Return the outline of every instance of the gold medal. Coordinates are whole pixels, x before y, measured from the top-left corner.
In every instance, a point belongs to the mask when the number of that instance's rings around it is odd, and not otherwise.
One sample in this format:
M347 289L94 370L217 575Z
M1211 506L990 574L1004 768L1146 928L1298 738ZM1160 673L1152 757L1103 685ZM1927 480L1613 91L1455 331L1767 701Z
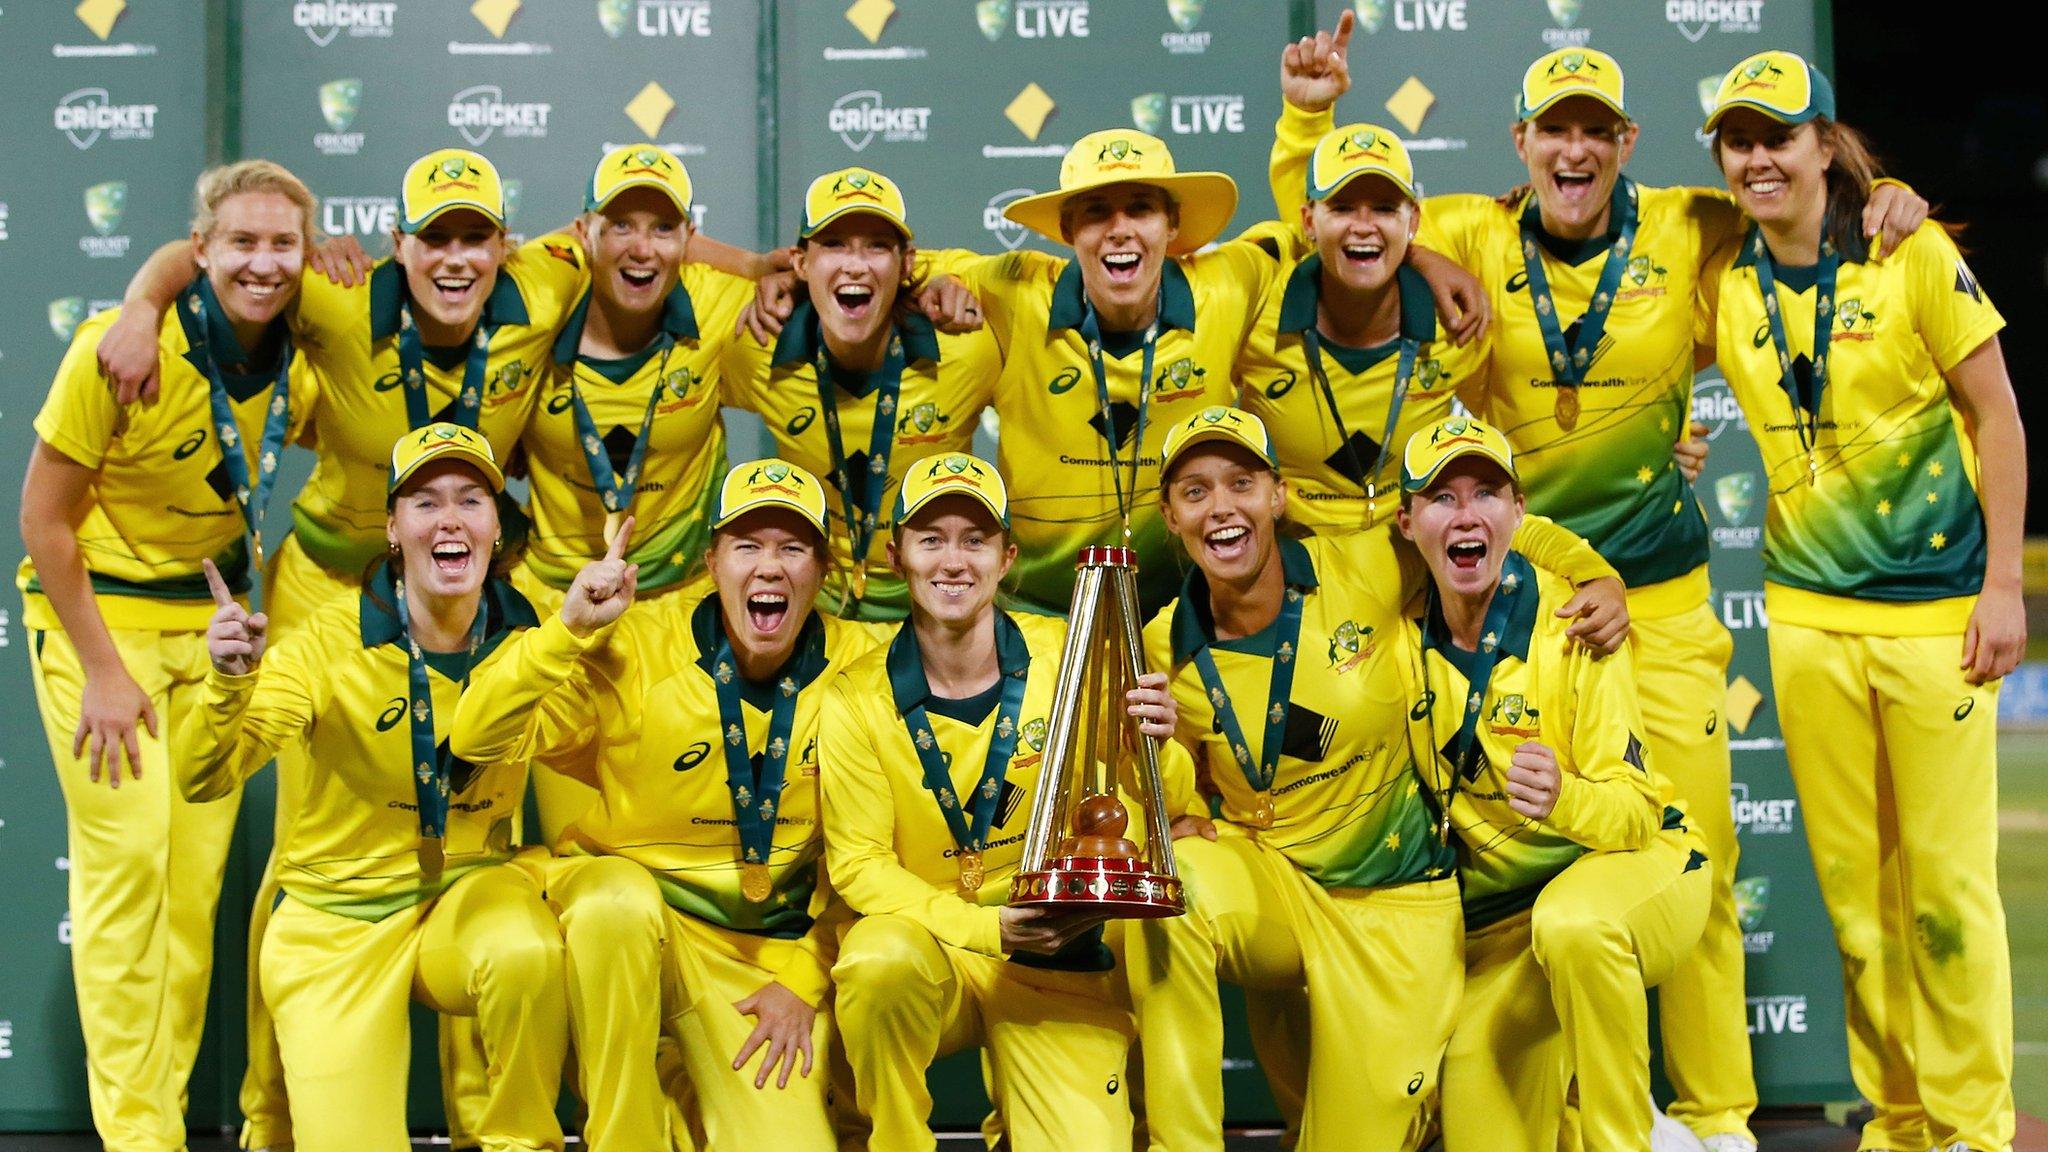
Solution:
M1580 411L1580 402L1577 386L1560 383L1556 385L1555 408L1555 419L1561 430L1572 431L1578 422Z
M445 861L444 840L440 837L422 837L418 844L417 854L422 872L429 878L438 877L443 870Z
M1255 800L1248 820L1253 827L1263 830L1272 828L1275 817L1275 806L1270 792L1259 792Z
M750 902L758 904L766 901L772 894L772 885L768 867L761 863L746 862L741 865L741 887L743 896Z
M864 599L867 588L868 578L867 569L863 560L857 558L849 573L848 583L851 599L858 601Z
M972 898L979 890L985 881L985 871L982 855L978 852L960 851L955 858L959 869L959 887L962 895Z

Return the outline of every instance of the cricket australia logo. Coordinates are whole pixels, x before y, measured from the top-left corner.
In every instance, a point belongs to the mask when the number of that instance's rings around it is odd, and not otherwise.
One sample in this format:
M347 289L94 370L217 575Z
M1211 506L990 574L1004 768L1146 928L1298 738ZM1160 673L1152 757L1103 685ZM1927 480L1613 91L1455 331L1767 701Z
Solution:
M926 402L912 405L897 422L898 444L934 443L944 439L951 418L938 410L937 404Z
M1859 297L1840 300L1835 311L1836 328L1833 339L1860 342L1867 342L1875 337L1874 329L1878 319L1877 315L1866 307Z
M1505 694L1496 699L1486 718L1490 731L1496 735L1511 735L1526 738L1532 738L1541 735L1539 712L1521 693Z
M1154 402L1163 404L1200 397L1206 369L1199 367L1187 356L1174 361L1159 372L1154 381Z
M1362 626L1351 620L1345 620L1334 629L1328 647L1328 665L1338 676L1347 673L1368 659L1376 650L1375 629L1370 626Z

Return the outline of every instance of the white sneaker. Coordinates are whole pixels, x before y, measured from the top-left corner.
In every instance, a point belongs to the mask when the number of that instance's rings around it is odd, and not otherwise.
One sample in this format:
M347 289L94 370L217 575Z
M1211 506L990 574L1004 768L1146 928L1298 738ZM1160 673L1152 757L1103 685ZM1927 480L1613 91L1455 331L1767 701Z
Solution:
M1757 1152L1758 1144L1740 1133L1722 1133L1703 1138L1702 1143L1707 1152Z
M1667 1115L1652 1103L1653 1122L1650 1135L1650 1152L1706 1152L1707 1146L1685 1125Z

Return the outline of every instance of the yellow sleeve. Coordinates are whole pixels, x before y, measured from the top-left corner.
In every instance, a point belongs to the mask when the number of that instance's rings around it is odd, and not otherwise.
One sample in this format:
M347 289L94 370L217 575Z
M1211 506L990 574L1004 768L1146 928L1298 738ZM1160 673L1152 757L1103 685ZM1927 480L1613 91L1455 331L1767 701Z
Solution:
M961 249L940 249L931 251L919 250L915 264L913 284L921 287L930 276L950 275L961 281L979 300L991 323L1002 329L1011 311L1010 300L1031 291L1048 290L1058 279L1066 263L1064 259L1030 249L987 256Z
M580 300L590 283L588 259L579 241L571 233L554 233L529 241L514 252L500 274L513 274L522 291L532 326L547 330L557 329Z
M770 378L773 347L759 344L751 333L731 333L719 356L719 390L722 404L758 414L763 406L761 396ZM700 332L705 331L700 323Z
M1946 373L2004 328L2004 319L1989 300L1951 238L1931 219L1903 243L1894 259L1904 260L1914 325L1938 368Z
M1319 139L1334 128L1334 108L1310 113L1283 100L1282 112L1275 128L1275 140L1269 160L1269 179L1278 220L1291 223L1298 220L1301 208L1307 201L1307 174L1310 160Z
M735 331L739 314L756 294L756 282L701 264L685 264L682 269L682 281L688 291L696 317L700 344L721 349L736 341Z
M448 738L450 753L474 764L545 759L566 768L582 760L573 753L594 741L597 719L583 678L578 675L582 656L597 640L575 637L557 615L550 615L539 627L527 629L509 640L473 677L460 698Z
M1469 269L1479 267L1479 258L1490 216L1504 211L1492 198L1470 193L1432 196L1421 201L1420 224L1413 243L1428 248Z
M1513 537L1510 545L1537 567L1564 578L1575 587L1595 580L1611 578L1619 579L1619 574L1587 541L1570 530L1541 515L1527 514Z
M842 676L833 683L820 722L819 774L828 870L838 891L855 911L865 915L900 914L915 920L941 942L989 956L1002 956L1000 908L973 905L952 892L939 890L901 865L894 848L894 804L890 785L867 723L868 705L851 679Z
M1632 652L1626 647L1602 658L1575 646L1566 656L1574 687L1575 701L1570 752L1574 768L1562 773L1557 802L1547 822L1565 837L1594 850L1634 850L1646 845L1660 832L1664 804L1647 762L1647 751L1638 734L1644 730L1637 701Z
M355 287L343 287L309 266L301 272L299 293L294 305L296 312L295 335L301 342L332 349L351 339L369 340L370 276L366 275ZM378 265L390 262L389 256Z
M112 389L98 369L97 346L118 310L94 317L81 325L64 357L33 425L40 440L76 463L95 470L103 465L107 447L123 424L123 415ZM176 314L167 314L165 324L179 323ZM159 357L170 354L159 342Z
M227 796L272 759L278 747L307 733L326 685L318 670L324 666L328 630L315 626L289 638L267 653L254 673L236 676L209 669L198 705L181 713L173 731L171 762L176 765L180 790L188 802L206 802Z

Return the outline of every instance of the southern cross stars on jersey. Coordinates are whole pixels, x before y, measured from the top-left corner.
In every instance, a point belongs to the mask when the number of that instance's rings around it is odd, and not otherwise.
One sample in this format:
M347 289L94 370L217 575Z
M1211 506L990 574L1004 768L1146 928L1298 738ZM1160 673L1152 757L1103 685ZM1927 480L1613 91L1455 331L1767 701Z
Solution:
M825 988L825 942L811 940L821 847L817 800L817 718L827 685L849 659L874 643L880 632L815 614L804 623L795 654L767 685L741 681L745 745L758 769L767 743L777 681L791 679L797 694L784 783L766 862L772 889L765 901L749 900L742 892L741 851L712 666L724 635L717 596L684 593L639 603L601 638L579 640L554 616L512 648L503 664L475 678L475 698L456 721L464 751L540 758L597 789L598 797L555 846L561 852L623 856L649 869L671 907L721 928L784 939L807 938L785 983L813 1003Z
M1761 448L1769 493L1764 550L1768 610L1772 618L1829 630L1901 635L1963 632L1981 586L1987 542L1974 478L1975 450L1965 440L1944 375L2005 325L1941 226L1929 221L1880 263L1842 255L1829 321L1829 364L1809 453L1802 441L1758 287L1754 234L1728 260L1711 286L1718 293L1717 356ZM1798 382L1811 381L1816 288L1813 269L1780 268L1776 290Z
M224 449L245 452L251 477L258 476L264 427L273 395L274 373L238 374L223 370L240 440L223 449L210 406L210 381L186 356L188 341L176 309L166 313L160 330L158 356L162 377L160 397L154 404L121 406L97 369L98 342L119 314L116 308L81 323L33 425L40 439L68 458L99 472L77 540L104 619L110 627L155 630L204 630L213 615L213 603L199 563L211 557L237 594L248 591L250 578L244 519L222 455ZM42 593L32 563L24 556L16 582L24 594L24 625L38 630L62 627ZM296 437L315 403L313 378L300 362L290 368L290 433ZM238 348L231 326L209 313L213 348Z
M1449 849L1439 838L1430 789L1425 787L1408 740L1408 712L1413 694L1399 645L1401 579L1390 541L1381 533L1278 541L1278 553L1289 587L1303 596L1298 649L1276 653L1275 626L1239 640L1216 641L1209 611L1207 582L1198 570L1190 571L1181 598L1148 625L1146 639L1152 666L1171 669L1181 732L1198 745L1210 779L1221 793L1225 819L1247 824L1254 810L1254 789L1238 764L1191 658L1196 649L1209 645L1255 766L1261 760L1274 660L1291 660L1295 666L1282 749L1271 792L1274 814L1271 826L1257 835L1326 887L1373 887L1447 876L1453 863Z
M897 323L905 361L893 414L893 443L884 475L873 474L869 452L879 400L877 374L834 370L833 399L837 407L848 474L856 485L880 483L881 491L872 494L878 518L866 554L859 559L867 573L860 618L901 619L909 613L909 597L903 581L888 567L887 554L896 491L912 463L933 455L968 451L982 411L991 401L1000 364L996 344L986 329L958 336L937 334L925 318L912 312ZM813 473L825 487L833 566L817 603L821 612L840 612L853 559L845 496L836 482L827 425L820 408L816 361L823 341L810 303L798 302L773 350L745 338L736 339L727 351L722 381L726 402L759 414L776 442L776 455Z
M469 653L427 657L433 719L451 783L444 843L445 863L437 878L422 872L408 700L408 640L395 610L389 569L380 569L380 576L358 594L332 599L298 630L266 653L257 672L246 676L209 673L200 714L179 725L175 763L187 798L204 801L227 795L288 743L303 741L308 753L302 800L278 848L277 875L284 892L313 907L360 920L377 920L437 895L477 865L511 858L526 775L524 761L495 760L473 764L449 755L447 733L463 691L462 670ZM473 662L479 674L505 658L507 637L536 623L530 605L507 583L487 583L479 610L487 613L484 637Z
M1086 545L1123 544L1117 485L1131 514L1132 543L1143 560L1138 579L1147 605L1169 600L1178 578L1158 510L1159 454L1167 428L1188 413L1235 399L1232 365L1279 266L1272 250L1242 237L1193 256L1168 259L1163 266L1152 379L1141 387L1142 339L1123 347L1112 337L1101 350L1109 402L1105 412L1083 328L1086 300L1079 266L1074 261L1026 250L988 258L957 252L919 253L932 272L955 274L978 296L1005 361L994 399L1002 424L998 465L1009 480L1011 530L1020 552L1013 576L1020 599L1041 611L1064 611L1070 603L1076 553Z
M1495 653L1498 657L1478 706L1475 736L1479 751L1456 781L1450 809L1452 827L1460 842L1459 864L1469 928L1480 928L1532 905L1543 884L1588 850L1642 848L1664 828L1683 825L1670 784L1646 759L1631 648L1598 658L1564 635L1571 621L1556 618L1555 610L1573 595L1567 581L1530 565L1520 552L1509 553L1498 595L1515 595L1518 602L1500 634L1482 637L1478 654L1453 648L1440 614L1423 621L1407 619L1400 641L1407 659L1419 659L1425 688L1414 714L1416 743L1437 750L1436 778L1447 781L1459 770L1445 752L1454 742L1472 696L1471 661ZM1506 792L1506 775L1517 747L1528 740L1551 747L1562 775L1556 807L1547 820L1535 822L1511 810Z
M614 476L635 487L631 505L616 510L636 518L627 560L639 565L639 588L644 594L676 585L709 545L709 511L727 460L719 409L719 362L733 340L737 314L754 293L754 283L698 264L685 264L663 310L661 336L642 354L614 361L581 356L578 350L593 295L587 289L563 323L524 440L531 471L527 567L551 587L566 589L582 565L604 554L607 510L593 477L572 399L572 386L583 397L601 450ZM628 479L631 457L658 380L665 391L653 414L636 476ZM539 241L546 252L578 245L574 236L558 234Z
M295 533L303 550L327 570L353 579L384 547L385 498L391 444L410 427L399 356L400 294L405 291L404 270L390 259L377 263L366 284L344 289L309 269L302 276L295 332L321 386L318 407L310 415L309 444L317 454L313 470L293 505ZM478 331L491 332L478 423L500 460L508 460L531 415L541 377L548 366L554 332L588 283L588 271L580 249L532 242L509 255L485 304ZM429 349L424 363L430 420L457 420L458 395L463 389L465 349L442 356Z

